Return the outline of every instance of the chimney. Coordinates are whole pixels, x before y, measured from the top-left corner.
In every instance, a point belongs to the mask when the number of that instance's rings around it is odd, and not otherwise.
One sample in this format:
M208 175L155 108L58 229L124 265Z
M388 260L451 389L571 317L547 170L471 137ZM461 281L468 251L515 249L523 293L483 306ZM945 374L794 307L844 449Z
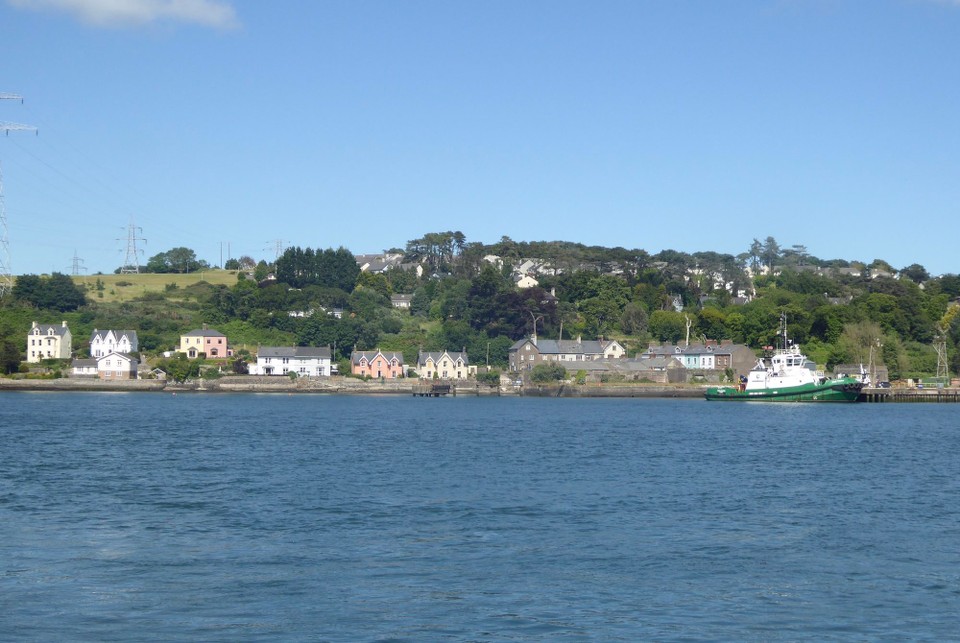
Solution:
M576 342L578 346L582 344L582 336L578 334Z
M62 321L62 326L63 328L67 328L67 321Z
M34 329L38 327L38 323L35 321L33 321L32 324L32 328L34 328Z

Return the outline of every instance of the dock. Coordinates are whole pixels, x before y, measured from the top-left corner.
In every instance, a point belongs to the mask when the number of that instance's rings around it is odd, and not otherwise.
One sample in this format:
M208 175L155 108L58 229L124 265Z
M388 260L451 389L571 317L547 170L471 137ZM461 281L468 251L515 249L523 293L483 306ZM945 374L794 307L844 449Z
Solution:
M438 397L445 396L452 393L455 395L455 391L451 385L447 384L420 384L413 387L413 396L418 397Z
M859 401L870 403L960 403L960 389L956 388L891 388L887 389L877 388L864 388L860 394Z

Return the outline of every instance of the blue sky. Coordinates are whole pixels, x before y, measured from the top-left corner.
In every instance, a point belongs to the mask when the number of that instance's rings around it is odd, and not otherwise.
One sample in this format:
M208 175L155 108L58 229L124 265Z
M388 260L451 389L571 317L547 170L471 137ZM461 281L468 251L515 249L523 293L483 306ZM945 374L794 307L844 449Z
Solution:
M356 253L378 252L434 231L461 230L469 241L496 242L503 234L518 241L563 240L613 247L742 253L754 238L775 237L783 247L800 244L816 257L924 265L932 274L960 272L955 244L960 224L960 0L552 1L347 0L0 0L0 93L19 93L26 101L0 100L0 121L36 125L40 135L17 131L0 138L0 158L13 273L70 272L76 253L88 273L111 272L123 262L130 220L142 231L143 259L181 245L215 265L230 255L272 259L277 243L319 248L345 246Z

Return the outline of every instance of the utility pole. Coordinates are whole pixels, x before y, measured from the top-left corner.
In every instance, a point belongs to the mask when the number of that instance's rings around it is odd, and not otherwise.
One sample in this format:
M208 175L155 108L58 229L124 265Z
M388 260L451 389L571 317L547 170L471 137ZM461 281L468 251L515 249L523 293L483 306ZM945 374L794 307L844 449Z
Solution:
M13 280L10 257L8 228L3 196L2 168L0 168L0 298L13 289ZM37 132L37 128L32 126L0 121L0 131L7 135L12 131L32 131ZM18 100L22 103L24 99L20 95L5 93L0 93L0 100Z
M137 242L140 241L146 243L146 239L138 236L138 232L142 235L142 228L135 226L132 216L130 223L127 227L126 248L126 254L124 262L120 270L120 274L139 274L139 257L143 254L143 250L137 248ZM116 241L125 241L121 237Z

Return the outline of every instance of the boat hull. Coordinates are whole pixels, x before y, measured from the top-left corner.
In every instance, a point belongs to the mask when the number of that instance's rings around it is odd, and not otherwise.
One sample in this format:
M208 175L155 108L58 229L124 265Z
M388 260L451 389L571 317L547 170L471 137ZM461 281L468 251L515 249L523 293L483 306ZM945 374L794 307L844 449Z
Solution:
M736 387L731 386L709 387L706 392L706 399L710 401L752 401L775 402L854 402L858 401L863 384L850 378L839 380L829 380L822 384L807 384L798 386L748 390L740 390Z

